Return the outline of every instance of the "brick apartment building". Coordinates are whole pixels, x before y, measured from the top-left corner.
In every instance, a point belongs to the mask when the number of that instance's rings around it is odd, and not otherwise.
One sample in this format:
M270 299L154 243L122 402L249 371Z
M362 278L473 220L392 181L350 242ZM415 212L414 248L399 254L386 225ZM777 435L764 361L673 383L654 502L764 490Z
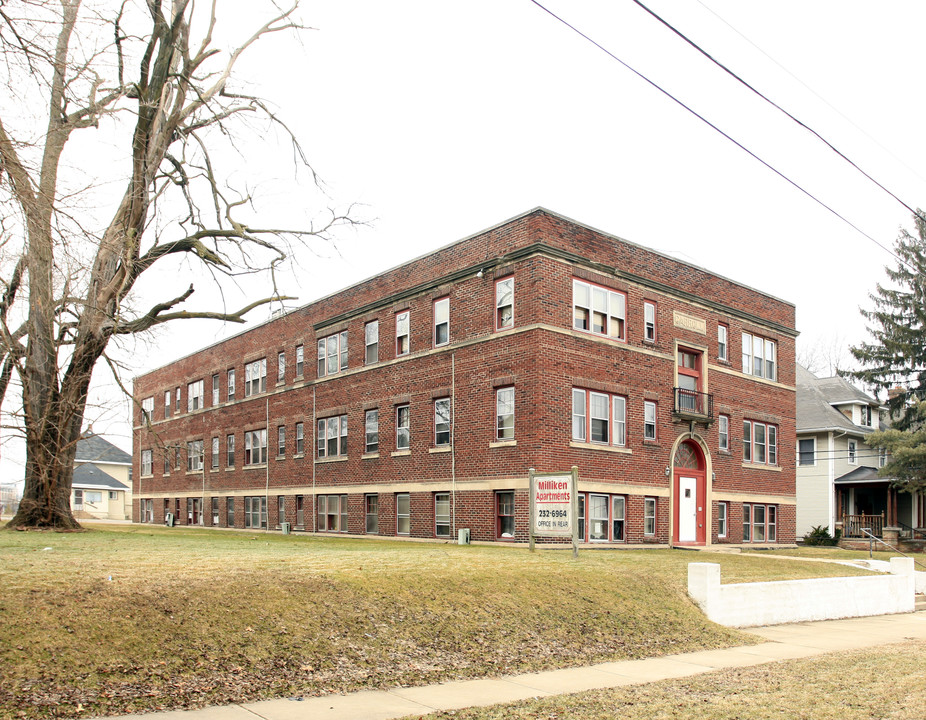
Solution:
M528 473L578 469L582 541L633 544L792 543L795 530L795 307L778 299L542 209L536 209L179 359L135 380L133 520L241 528L281 528L285 522L295 531L456 540L458 529L468 528L475 541L527 541L528 528Z

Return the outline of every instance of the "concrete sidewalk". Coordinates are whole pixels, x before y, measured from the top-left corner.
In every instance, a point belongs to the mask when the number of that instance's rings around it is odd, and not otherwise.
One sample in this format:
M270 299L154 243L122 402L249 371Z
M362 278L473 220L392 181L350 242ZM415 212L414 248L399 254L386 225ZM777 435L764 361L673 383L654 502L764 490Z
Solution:
M694 652L641 660L604 663L592 666L518 675L500 678L441 683L436 685L296 699L283 699L191 710L121 716L120 720L338 720L387 720L411 715L485 705L690 676L731 667L742 667L818 655L830 652L879 646L909 639L926 640L926 611L907 614L867 617L752 628L747 631L767 640L757 645Z

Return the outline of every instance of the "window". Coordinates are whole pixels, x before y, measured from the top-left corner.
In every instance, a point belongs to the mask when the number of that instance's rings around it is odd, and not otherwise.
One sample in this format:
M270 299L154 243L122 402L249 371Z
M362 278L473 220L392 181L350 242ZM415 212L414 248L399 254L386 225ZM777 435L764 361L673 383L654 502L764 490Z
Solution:
M213 437L211 444L211 467L216 470L219 466L220 445L218 437Z
M496 282L496 329L498 330L510 328L514 326L513 310L514 278L509 277Z
M152 460L152 450L141 450L141 476L153 475Z
M364 362L368 365L378 362L379 358L378 346L379 332L379 325L378 321L367 322L364 328L365 356Z
M378 409L366 410L365 417L365 443L364 452L367 454L377 453L379 449L378 445L379 433Z
M346 330L318 340L317 349L317 360L318 364L317 373L319 378L336 374L341 371L346 370L348 366L348 335Z
M765 520L766 514L764 505L753 505L752 532L752 542L765 542L766 538L765 533Z
M102 503L102 492L98 491L84 490L84 502L88 504L95 505Z
M396 495L396 533L400 535L410 535L410 497L408 493L401 493Z
M278 524L280 525L286 521L285 504L285 496L277 496L278 514Z
M204 383L202 379L188 384L187 389L187 407L189 413L204 407Z
M267 528L268 523L267 518L267 497L257 496L255 497L244 497L245 528Z
M277 382L282 384L285 380L286 359L285 352L280 351L282 352L278 352L278 361Z
M230 401L234 399L235 395L235 370L230 368L227 372L227 399Z
M655 535L656 531L656 498L648 498L644 498L644 535L649 536Z
M515 524L514 491L502 491L496 493L497 537L505 539L513 539L515 536Z
M187 441L187 471L201 471L203 468L203 440Z
M295 441L296 445L295 450L296 455L304 455L304 422L299 422L295 424Z
M77 510L83 509L82 508L84 500L83 490L78 488L79 489L74 489L74 509Z
M175 461L174 465L176 470L181 470L181 454L182 456L181 450L179 446L174 448L174 461Z
M142 422L149 423L153 420L154 401L154 397L149 397L142 400L141 406L142 414Z
M226 467L233 467L235 463L235 437L232 433L226 436Z
M652 401L644 401L644 440L650 440L655 441L657 438L657 425L656 421L657 415L657 404Z
M644 303L644 340L648 342L656 342L656 304L648 301Z
M319 419L317 427L318 458L342 456L347 456L347 414L343 415Z
M718 359L725 361L729 361L728 345L729 327L724 324L718 324Z
M755 464L777 465L777 426L748 420L744 420L743 431L743 461Z
M626 442L626 401L623 397L597 392L574 388L572 392L572 437L574 441L623 446Z
M727 528L728 506L727 502L718 502L717 529L718 527L717 533L719 538L727 537Z
M323 532L348 532L348 495L320 495L317 499L317 530Z
M589 541L607 541L609 538L609 498L607 495L591 494L588 497L588 515Z
M766 518L767 516L766 537L768 542L777 542L777 506L773 505L769 505L767 508Z
M499 388L496 392L496 440L501 441L514 439L514 387Z
M296 523L297 527L304 528L305 524L305 514L304 510L305 506L305 496L301 495L296 495Z
M887 463L887 449L881 446L878 450L878 467L883 468Z
M266 358L264 358L245 365L245 397L252 396L266 391L266 375L267 367Z
M848 440L848 464L857 464L857 440Z
M578 503L577 519L578 531L578 540L584 542L586 537L585 529L586 525L585 520L585 515L586 497L584 493L578 493L577 497Z
M860 425L870 427L872 426L872 414L870 406L860 406Z
M108 491L108 499L111 500L117 500L118 498L118 492L116 491ZM150 502L152 501L147 501Z
M435 445L439 447L444 446L449 446L451 443L451 403L450 398L442 398L434 401L434 419Z
M226 497L226 527L235 527L235 522L234 497Z
M148 523L154 523L154 501L151 499L141 500L141 522ZM113 499L112 494L111 495L111 499Z
M408 450L410 447L410 409L408 405L396 406L396 450Z
M180 414L181 408L181 388L177 387L175 390L175 412Z
M435 529L435 537L450 538L451 530L451 502L449 493L437 493L434 495Z
M602 335L621 340L625 339L626 298L624 294L582 281L573 279L573 328Z
M244 466L250 466L264 464L267 460L267 431L265 428L257 430L244 432Z
M169 449L165 449L163 455L163 475L169 475L171 466Z
M365 496L365 532L371 534L376 534L379 532L378 527L378 495L371 494Z
M409 334L410 320L410 315L409 310L396 314L396 356L408 354L410 350Z
M625 540L624 530L625 524L625 513L626 499L622 496L612 496L612 541L621 541Z
M729 417L725 415L718 415L718 445L720 450L725 451L729 451L730 447L729 440Z
M304 371L304 345L298 345L295 349L295 367L296 377L299 378L303 377Z
M777 381L777 350L775 341L770 340L744 332L742 336L742 371L746 374Z
M443 298L434 302L433 307L433 315L434 329L433 342L435 347L447 344L449 341L449 298Z
M777 505L743 504L743 542L777 542Z
M281 425L282 426L278 426L278 457L285 456L286 450L286 431L285 426Z
M165 420L171 416L171 391L169 390L164 392L164 414Z
M212 526L219 526L219 498L214 496L211 500L212 522Z
M212 406L215 406L219 404L220 397L219 380L219 374L212 374Z

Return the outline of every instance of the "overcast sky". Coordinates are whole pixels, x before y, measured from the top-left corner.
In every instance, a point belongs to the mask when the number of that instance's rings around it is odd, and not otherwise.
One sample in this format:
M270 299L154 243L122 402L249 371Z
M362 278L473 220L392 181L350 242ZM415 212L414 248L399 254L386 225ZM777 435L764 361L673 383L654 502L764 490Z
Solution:
M391 0L304 0L299 12L309 30L296 40L274 35L241 66L240 86L264 94L299 137L335 205L357 204L369 227L341 234L338 245L303 254L287 289L303 304L540 205L594 227L695 264L795 304L801 346L849 345L865 338L859 310L893 258L864 234L891 248L900 226L912 227L908 211L814 137L724 73L631 0L547 0L544 4L653 83L646 81L528 0ZM649 0L648 6L711 55L822 136L910 206L926 205L923 93L925 3L915 0L875 3L850 0L747 2L732 0ZM135 347L128 376L137 375L243 329L239 326L199 323L162 331L154 344ZM131 447L128 404L119 404L96 419L94 428L127 450ZM661 87L792 181L783 179L653 86ZM257 188L282 202L292 188L288 169ZM251 165L237 172L273 178L275 169ZM233 22L243 28L253 19L239 15ZM267 311L257 310L251 321L266 320Z

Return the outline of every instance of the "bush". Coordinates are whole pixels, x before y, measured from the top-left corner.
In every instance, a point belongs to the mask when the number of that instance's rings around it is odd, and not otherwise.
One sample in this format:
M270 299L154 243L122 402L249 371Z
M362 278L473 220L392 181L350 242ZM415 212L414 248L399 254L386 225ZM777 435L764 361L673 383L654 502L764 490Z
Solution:
M803 541L804 545L821 546L833 546L837 544L841 535L841 531L837 530L835 536L831 535L827 526L818 525L813 527L809 533L805 534Z

